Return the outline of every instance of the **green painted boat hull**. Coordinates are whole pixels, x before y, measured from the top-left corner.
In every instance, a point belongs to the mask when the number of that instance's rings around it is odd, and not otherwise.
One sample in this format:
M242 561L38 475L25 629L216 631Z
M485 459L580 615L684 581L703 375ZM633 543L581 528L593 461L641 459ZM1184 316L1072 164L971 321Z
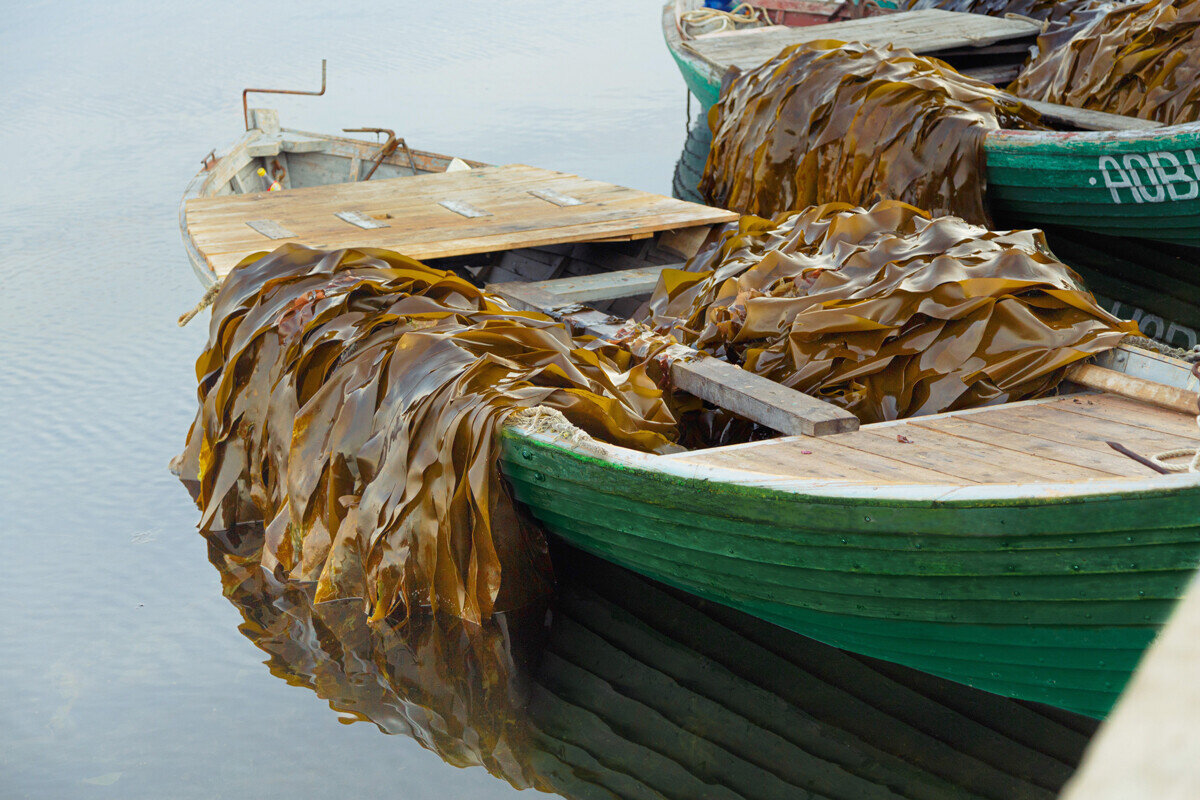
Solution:
M987 165L988 201L995 213L1033 224L1066 226L1113 235L1200 246L1200 125L1192 124L1135 132L1040 132L1002 131L989 134L985 144Z
M1200 484L1127 494L962 501L847 499L705 480L687 479L585 455L509 429L504 434L502 467L517 496L551 532L579 548L670 585L751 614L836 647L898 663L1001 695L1040 702L1103 718L1200 563Z

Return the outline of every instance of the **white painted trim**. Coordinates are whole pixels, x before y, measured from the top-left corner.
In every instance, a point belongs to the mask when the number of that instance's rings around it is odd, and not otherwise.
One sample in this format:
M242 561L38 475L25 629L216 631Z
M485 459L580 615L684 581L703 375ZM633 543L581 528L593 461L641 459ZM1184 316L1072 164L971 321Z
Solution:
M594 440L571 442L553 433L532 431L515 424L510 427L525 436L587 457L604 459L616 466L649 471L676 478L769 489L826 499L893 501L980 501L987 502L1029 499L1061 499L1154 493L1200 486L1200 473L1186 473L1140 478L1117 478L1075 482L1007 484L942 484L858 483L841 480L784 477L764 473L678 461L669 457L644 453Z

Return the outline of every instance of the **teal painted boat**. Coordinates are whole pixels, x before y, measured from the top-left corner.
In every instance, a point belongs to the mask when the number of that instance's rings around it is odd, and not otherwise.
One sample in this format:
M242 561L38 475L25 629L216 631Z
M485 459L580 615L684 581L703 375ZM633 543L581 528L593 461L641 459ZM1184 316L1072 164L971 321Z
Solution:
M643 574L846 650L894 662L1009 697L1038 701L1099 718L1106 714L1200 562L1200 473L1161 475L1107 446L1112 439L1143 455L1170 447L1200 446L1194 414L1166 411L1109 394L1081 394L866 426L857 431L821 437L796 436L667 456L645 455L582 438L511 427L505 433L502 466L518 497L549 530L573 545ZM1167 358L1131 356L1123 349L1128 365L1148 359L1161 376L1171 369L1182 383L1190 379L1185 364Z
M985 140L988 201L996 215L1025 224L1067 226L1105 234L1200 246L1200 122L1165 127L1153 122L1035 103L1037 110L1048 110L1051 122L1083 130L1027 131L994 131ZM697 52L683 39L675 19L688 0L672 0L663 12L664 37L689 89L706 112L717 102L725 64ZM725 58L745 64L769 51L747 45L745 57L726 45ZM994 75L1003 82L1013 76L1007 71ZM991 75L985 71L962 69L966 74ZM753 31L731 35L754 37Z
M1200 245L1200 123L1119 131L995 131L985 139L988 202L997 215L1028 223L1065 226L1116 236L1133 237L1180 244ZM1200 273L1193 273L1190 285L1194 293Z
M1200 123L1173 126L1040 103L1031 104L1057 125L1095 130L1029 131L995 131L985 139L987 201L999 226L1044 227L1054 252L1082 274L1095 291L1107 297L1109 309L1124 309L1124 317L1145 318L1147 335L1176 347L1190 348L1200 344L1200 164ZM677 20L693 0L672 0L663 10L664 39L686 83L705 113L717 102L724 68L687 45ZM703 113L691 129L675 173L672 192L683 200L705 202L696 190L712 140ZM960 57L955 63L967 73L1004 83L1016 75L1007 67L991 75L992 67L966 68Z

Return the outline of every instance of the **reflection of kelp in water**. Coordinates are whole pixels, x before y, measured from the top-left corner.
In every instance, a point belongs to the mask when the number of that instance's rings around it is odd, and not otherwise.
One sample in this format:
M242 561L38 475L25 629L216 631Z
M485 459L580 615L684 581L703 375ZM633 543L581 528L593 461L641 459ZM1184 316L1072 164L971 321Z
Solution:
M210 537L210 558L221 572L225 591L244 616L243 633L272 657L267 663L277 677L312 689L335 709L374 723L386 732L408 734L455 766L480 765L512 784L583 798L996 798L1051 798L1073 770L1096 723L1062 712L1007 700L891 665L851 656L721 607L712 606L571 550L554 554L563 583L546 631L537 612L520 621L503 614L482 627L447 618L412 618L402 627L369 625L354 606L341 601L313 605L310 593L276 583L256 566L260 533Z
M983 139L988 130L1041 128L1038 115L1012 96L990 85L964 76L937 59L913 55L910 51L831 41L818 41L790 47L760 66L743 72L733 69L724 78L720 101L708 113L714 137L699 191L713 204L764 217L834 201L868 206L882 199L902 200L937 215L952 214L978 224L988 224L983 198Z

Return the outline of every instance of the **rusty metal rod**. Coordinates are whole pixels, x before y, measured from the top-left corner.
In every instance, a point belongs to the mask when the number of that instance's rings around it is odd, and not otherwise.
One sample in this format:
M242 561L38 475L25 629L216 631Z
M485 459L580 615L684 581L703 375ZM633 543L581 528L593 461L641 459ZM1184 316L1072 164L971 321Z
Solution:
M1127 447L1117 442L1107 440L1106 444L1118 452L1155 471L1161 474L1171 474L1171 470L1167 469L1148 458L1139 454Z
M242 93L245 130L251 130L248 114L248 104L247 95L252 92L255 93L270 93L300 95L319 96L324 94L326 90L326 59L322 59L321 66L321 87L319 91L290 90L276 89L250 88L244 89Z

